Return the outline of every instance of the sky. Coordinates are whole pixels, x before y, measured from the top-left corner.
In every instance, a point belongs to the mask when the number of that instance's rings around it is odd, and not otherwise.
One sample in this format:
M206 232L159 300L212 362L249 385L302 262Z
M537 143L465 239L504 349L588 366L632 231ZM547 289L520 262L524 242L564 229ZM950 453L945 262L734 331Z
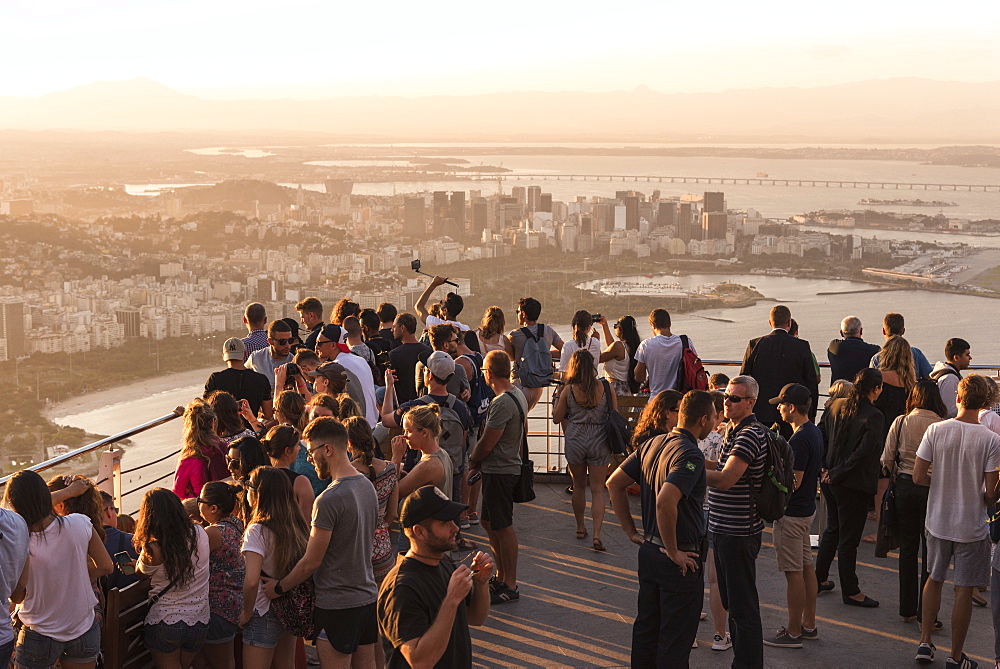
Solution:
M0 96L29 97L101 81L147 77L182 92L209 98L321 98L368 95L464 95L505 91L613 91L645 86L664 93L718 91L736 88L821 86L875 78L910 77L976 82L1000 80L1000 48L994 34L1000 22L1000 3L877 0L816 3L759 0L680 2L619 0L613 3L509 0L504 2L321 1L140 0L3 0L0 4L0 58L4 64Z

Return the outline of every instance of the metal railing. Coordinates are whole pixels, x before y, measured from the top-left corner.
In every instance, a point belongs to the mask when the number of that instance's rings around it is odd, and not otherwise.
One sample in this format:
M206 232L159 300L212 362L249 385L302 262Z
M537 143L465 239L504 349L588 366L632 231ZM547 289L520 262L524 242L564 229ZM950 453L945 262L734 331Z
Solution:
M173 475L172 471L125 492L121 490L122 476L157 464L176 456L177 451L127 470L120 469L124 450L113 447L119 442L172 421L183 416L184 407L177 407L170 413L61 455L28 467L31 471L41 472L66 463L85 455L106 448L101 454L98 471L97 484L100 489L112 495L120 509L123 498L143 490ZM563 453L563 432L551 420L553 386L548 386L535 409L527 417L528 422L529 454L536 457L544 457L544 465L539 461L535 461L539 474L565 473ZM743 364L740 360L702 360L706 367L734 367ZM1000 365L971 365L969 371L980 372L987 371L1000 372ZM0 486L4 486L11 476L0 478ZM830 368L829 362L819 362L820 368ZM532 429L539 421L543 422L543 429Z

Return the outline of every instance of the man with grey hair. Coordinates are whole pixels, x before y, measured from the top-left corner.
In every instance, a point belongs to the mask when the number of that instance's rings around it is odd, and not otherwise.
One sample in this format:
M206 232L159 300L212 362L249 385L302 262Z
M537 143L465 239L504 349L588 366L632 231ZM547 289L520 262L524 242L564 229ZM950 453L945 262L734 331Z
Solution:
M731 380L725 391L724 415L728 420L718 462L706 461L709 515L708 524L710 546L714 547L716 573L723 605L729 612L729 624L734 652L733 667L763 667L763 635L756 581L756 559L760 549L764 522L758 513L752 498L751 485L758 489L764 477L767 448L765 428L757 419L753 410L760 389L755 379L747 375L741 375Z
M861 320L856 316L851 315L842 320L840 333L842 338L833 340L829 343L827 353L831 371L831 383L843 379L852 382L858 371L868 366L872 357L879 352L880 348L877 344L867 343L862 339L863 331Z

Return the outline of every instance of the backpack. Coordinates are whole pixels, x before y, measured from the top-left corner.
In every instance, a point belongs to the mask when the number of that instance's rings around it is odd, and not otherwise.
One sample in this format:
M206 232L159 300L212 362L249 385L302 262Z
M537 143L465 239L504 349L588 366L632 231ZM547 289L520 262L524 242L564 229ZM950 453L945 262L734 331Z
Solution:
M682 346L682 358L678 370L678 374L675 389L683 393L693 390L708 390L709 376L701 360L690 347L687 335L680 335Z
M442 431L439 437L439 446L445 450L451 458L456 472L463 462L463 454L466 446L465 429L460 417L454 407L460 400L450 393L446 401L443 405L428 395L418 398L419 402L425 405L437 403L440 408L440 419L442 426ZM443 491L450 495L452 491Z
M762 519L768 522L772 522L783 517L789 499L795 488L795 480L793 467L794 457L789 445L783 436L761 424L766 437L766 448L764 472L760 487L755 489L751 482L750 488L753 503Z
M538 336L532 333L528 327L523 327L519 330L524 334L526 339L518 363L518 375L522 387L531 388L547 387L551 383L553 372L552 358L549 343L544 339L545 326L539 322L537 326Z
M485 419L490 401L494 395L491 388L486 384L482 370L484 359L481 353L462 354L470 363L473 369L473 377L469 379L470 387L470 398L466 403L470 411L474 427L479 427Z

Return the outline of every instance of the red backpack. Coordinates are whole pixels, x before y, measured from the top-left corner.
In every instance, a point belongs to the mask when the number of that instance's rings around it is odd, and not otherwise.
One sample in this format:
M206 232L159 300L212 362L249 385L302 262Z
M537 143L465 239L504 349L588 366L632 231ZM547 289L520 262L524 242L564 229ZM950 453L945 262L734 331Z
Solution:
M681 362L678 369L678 376L675 388L680 392L685 393L691 390L708 390L709 376L700 359L690 347L688 337L684 334L680 335L683 348Z

